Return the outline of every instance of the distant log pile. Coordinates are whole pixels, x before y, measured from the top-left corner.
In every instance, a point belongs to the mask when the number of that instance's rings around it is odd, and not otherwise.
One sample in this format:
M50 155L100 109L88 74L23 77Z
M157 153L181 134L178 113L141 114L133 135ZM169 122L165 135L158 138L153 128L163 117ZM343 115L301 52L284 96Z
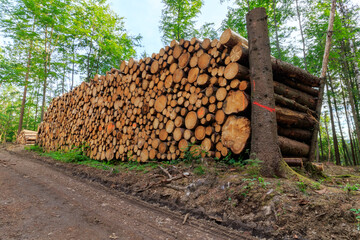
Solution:
M35 144L37 135L37 133L36 131L26 130L22 130L18 136L17 137L16 143L26 145Z
M88 154L92 159L103 160L119 159L145 162L151 159L172 160L183 156L184 152L189 146L214 157L221 158L227 156L230 151L236 154L242 153L248 143L250 132L250 91L247 41L229 29L224 32L219 40L205 39L201 41L195 38L190 40L172 41L170 45L163 48L156 54L138 61L132 59L122 62L119 69L113 69L104 76L95 76L91 83L83 83L70 92L53 100L39 129L38 144L48 150L67 149L73 146L88 145ZM308 153L312 127L316 120L314 113L318 91L314 87L318 87L319 79L296 67L273 59L274 85L276 96L279 144L285 157L305 157Z

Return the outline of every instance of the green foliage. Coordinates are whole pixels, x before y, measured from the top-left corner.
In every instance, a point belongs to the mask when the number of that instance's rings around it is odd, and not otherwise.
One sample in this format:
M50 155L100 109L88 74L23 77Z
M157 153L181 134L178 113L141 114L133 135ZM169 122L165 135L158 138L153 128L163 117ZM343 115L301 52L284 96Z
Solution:
M203 2L202 0L163 0L165 7L162 11L162 17L160 23L160 30L162 33L162 40L164 44L168 44L171 40L175 39L178 41L181 39L188 39L192 37L196 32L194 31L195 27L195 23L194 18L196 18L200 12Z
M304 182L300 181L301 182L296 182L299 189L302 193L306 194L307 187L308 187Z
M198 38L202 38L202 39L206 38L213 39L219 39L219 35L218 33L215 29L215 24L213 23L206 23L197 31L196 35Z
M265 189L266 189L266 186L270 184L270 182L266 182L262 177L258 177L258 181L261 187Z
M162 40L164 44L168 44L174 39L178 41L181 39L191 39L192 37L203 38L209 38L211 39L218 38L218 33L215 29L215 23L206 23L198 29L195 28L196 19L200 13L200 10L203 4L203 0L162 0L165 6L162 11L162 15L160 23L159 29L162 34Z
M46 110L46 106L53 98L66 92L79 83L76 79L89 81L95 74L104 74L113 67L119 67L120 62L135 55L134 47L138 45L141 38L140 36L130 36L125 29L123 19L111 10L109 5L103 0L87 0L83 1L57 0L46 1L42 0L16 0L12 1L2 0L0 4L0 31L5 46L0 46L0 141L14 141L16 137L24 86L27 85L27 91L23 124L23 128L30 130L36 130L41 118L41 112Z
M320 189L320 185L322 185L318 182L314 182L313 184L312 182L312 188L318 190Z
M350 209L350 211L354 212L356 214L357 226L357 230L360 231L360 209Z
M195 167L193 171L195 174L200 176L205 174L206 173L205 171L205 167L201 165L200 165L196 167Z
M247 195L253 187L255 185L254 181L258 180L255 178L250 179L246 178L245 178L241 180L247 184L241 188L244 190L241 192L241 196L242 194L245 198Z
M77 163L91 160L90 158L85 155L85 153L86 147L75 147L71 149L68 151L62 151L44 152L42 148L36 145L32 146L29 146L24 149L32 151L39 153L44 156L50 157L54 159L62 162L71 163Z
M202 156L207 156L208 154L209 153L200 146L201 145L189 144L187 148L185 149L184 154L183 160L186 162L191 162L196 161L196 162L202 158Z
M257 158L253 158L255 159L249 159L245 160L245 163L250 166L252 167L256 167L261 166L259 165L263 162Z
M345 192L350 193L354 191L359 191L360 187L360 184L356 184L352 185L348 183L349 184L347 184L343 187L344 191L347 191Z
M36 145L26 146L25 149L26 150L35 152L43 156L50 157L56 160L67 163L73 163L82 165L86 165L92 167L104 170L110 170L114 173L118 173L120 169L124 170L142 172L146 173L150 170L158 167L159 163L152 163L154 162L147 163L131 162L133 161L127 162L122 162L118 163L106 161L98 161L91 159L85 155L86 147L80 146L82 147L75 147L68 151L61 151L45 152L41 147Z

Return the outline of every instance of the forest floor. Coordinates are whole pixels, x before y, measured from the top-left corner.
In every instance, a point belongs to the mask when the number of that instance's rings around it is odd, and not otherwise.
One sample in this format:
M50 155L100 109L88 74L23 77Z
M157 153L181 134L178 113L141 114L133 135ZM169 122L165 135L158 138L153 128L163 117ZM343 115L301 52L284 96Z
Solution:
M26 151L22 147L11 145L0 151L0 188L3 193L4 183L10 172L24 164L21 171L25 171L30 163L45 166L56 176L62 172L74 180L63 181L64 188L69 187L72 192L78 192L76 186L72 187L67 181L80 181L100 185L112 193L124 194L129 200L116 200L113 195L107 196L101 200L95 201L102 194L81 188L80 194L84 194L84 199L64 211L60 207L55 214L65 215L75 212L79 219L75 217L68 224L83 222L84 228L88 227L96 234L104 233L110 236L123 236L118 231L128 231L136 237L130 239L141 239L139 233L155 226L154 233L159 232L171 239L249 239L253 236L266 239L360 239L360 221L355 217L360 216L360 167L342 167L324 163L324 174L329 177L320 179L308 176L309 180L270 178L263 178L258 175L258 167L253 164L242 166L234 166L208 159L195 160L183 162L135 164L127 163L116 165L90 163L66 163L57 161L49 157L41 156L37 153ZM139 198L151 204L150 208L161 209L165 207L172 210L177 220L166 220L172 218L165 214L164 225L158 227L154 222L148 223L149 219L133 219L125 217L117 224L121 226L117 232L111 228L109 222L117 221L114 215L119 214L118 207L127 212L129 201L139 202ZM3 212L10 210L2 203L0 207L0 233L17 221L6 218ZM77 206L84 205L94 214L84 220ZM106 209L107 215L101 216L101 225L96 224L97 209ZM123 227L127 220L133 230ZM146 215L150 212L132 214L132 216ZM152 240L151 233L143 238ZM2 194L0 198L2 202L7 198ZM87 191L93 195L94 201L90 201L91 198ZM202 228L197 229L195 224L201 224ZM23 183L13 183L15 188ZM23 186L31 190L25 181ZM8 172L2 165L12 169ZM305 174L302 169L296 170ZM161 214L163 210L156 210ZM181 234L175 236L174 232Z

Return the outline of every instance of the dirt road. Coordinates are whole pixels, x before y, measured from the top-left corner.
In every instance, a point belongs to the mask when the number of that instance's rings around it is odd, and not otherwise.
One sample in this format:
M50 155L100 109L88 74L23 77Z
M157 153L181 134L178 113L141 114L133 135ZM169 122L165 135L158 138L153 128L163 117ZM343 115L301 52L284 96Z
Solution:
M252 239L238 232L204 221L190 218L186 223L182 224L184 216L172 211L149 204L135 198L107 188L99 184L77 178L56 168L31 157L26 157L15 153L21 149L14 149L10 152L2 148L0 152L0 239L87 239L212 239Z

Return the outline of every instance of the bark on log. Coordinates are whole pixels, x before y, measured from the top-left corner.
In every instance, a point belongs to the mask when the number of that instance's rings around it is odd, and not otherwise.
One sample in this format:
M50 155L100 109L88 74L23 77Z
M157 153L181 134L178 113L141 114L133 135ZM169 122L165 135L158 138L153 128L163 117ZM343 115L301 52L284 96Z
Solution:
M306 113L310 113L314 116L316 116L315 111L310 109L307 107L298 103L294 100L289 99L283 96L276 94L275 95L275 101L277 105L281 105L281 106Z
M316 105L316 99L308 94L295 89L289 87L281 83L274 81L274 91L275 93L283 96L289 99L294 100L298 103L306 106L313 110L315 109Z
M311 131L297 128L286 128L279 126L278 127L278 135L283 136L299 141L308 141L311 139L312 133Z
M303 158L283 158L284 160L289 166L294 167L301 167L302 169L303 165L303 161L304 162Z
M289 109L276 106L276 121L282 125L290 127L309 128L311 129L314 125L316 123L316 119L312 116L309 114L307 114L295 111Z
M280 136L278 140L282 155L288 157L307 157L309 153L310 148L309 145L306 144L301 142Z

